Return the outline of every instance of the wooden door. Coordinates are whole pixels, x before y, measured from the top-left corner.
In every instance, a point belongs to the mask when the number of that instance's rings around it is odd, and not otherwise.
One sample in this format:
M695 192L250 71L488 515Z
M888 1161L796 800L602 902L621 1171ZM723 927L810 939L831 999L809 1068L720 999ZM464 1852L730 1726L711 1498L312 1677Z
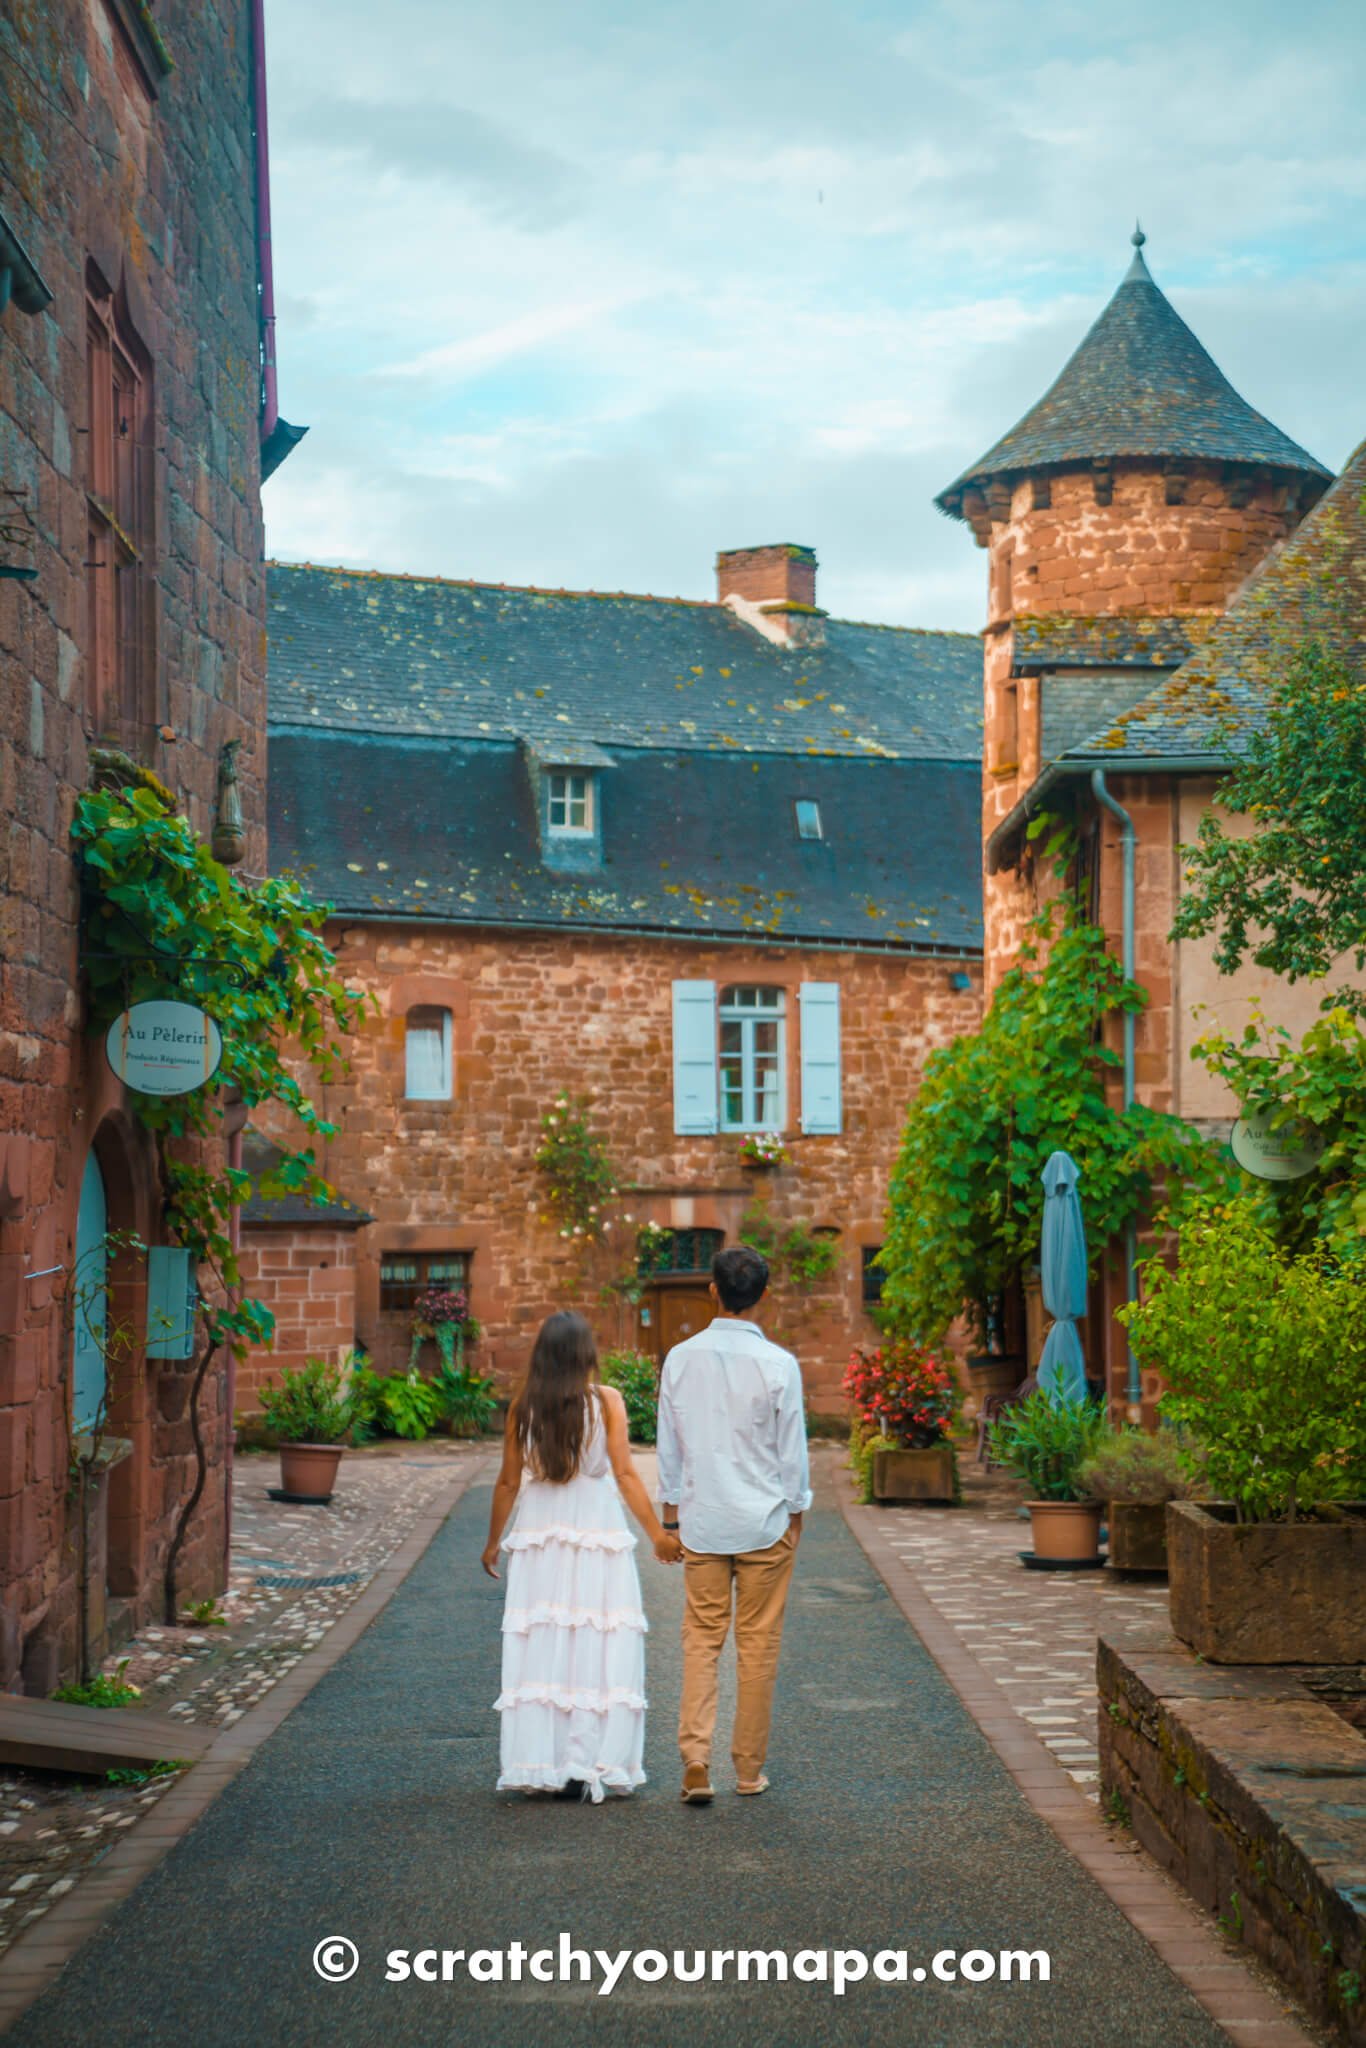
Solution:
M642 1348L652 1352L661 1362L673 1346L707 1326L714 1312L707 1286L700 1284L662 1285L650 1290L642 1304L649 1317L648 1324L642 1314Z

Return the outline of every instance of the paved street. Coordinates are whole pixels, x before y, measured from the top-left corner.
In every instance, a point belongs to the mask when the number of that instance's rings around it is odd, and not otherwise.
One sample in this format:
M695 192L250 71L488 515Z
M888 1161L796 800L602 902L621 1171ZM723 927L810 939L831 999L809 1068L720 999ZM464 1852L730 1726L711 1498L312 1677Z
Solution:
M649 1786L634 1802L599 1807L495 1797L499 1591L476 1572L489 1494L482 1485L466 1497L378 1621L301 1705L203 1819L86 1946L11 2037L26 2048L65 2048L78 2039L176 2044L373 2043L597 2041L663 2044L931 2043L1073 2048L1211 2048L1225 2038L1034 1814L890 1600L831 1504L820 1505L801 1550L766 1799L684 1811L677 1802L672 1732L680 1578L646 1561L646 1599L651 1612ZM391 1949L553 1946L564 1929L581 1948L903 1948L925 1965L938 1949L1050 1949L1051 1985L855 1985L837 2002L827 1984L620 1985L609 1999L589 1985L385 1983L382 1958ZM349 1935L362 1951L359 1972L345 1985L320 1984L309 1961L316 1942L330 1934Z

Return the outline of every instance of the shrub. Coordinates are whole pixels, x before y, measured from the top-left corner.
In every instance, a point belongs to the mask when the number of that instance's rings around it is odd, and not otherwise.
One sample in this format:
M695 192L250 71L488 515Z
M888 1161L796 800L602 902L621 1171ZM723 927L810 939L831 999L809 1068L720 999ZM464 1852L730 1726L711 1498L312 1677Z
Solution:
M858 1498L862 1504L872 1505L874 1501L873 1478L875 1456L879 1451L899 1448L893 1438L872 1430L855 1418L849 1433L849 1466L854 1475Z
M384 1375L364 1366L353 1369L350 1387L350 1407L354 1440L359 1443L371 1441L376 1435L391 1434L419 1442L429 1436L443 1414L443 1400L439 1387L414 1372Z
M991 1425L991 1456L1025 1482L1030 1498L1042 1502L1071 1502L1094 1498L1082 1477L1082 1468L1099 1450L1109 1428L1103 1404L1091 1399L1056 1402L1041 1388L1022 1401L1014 1403Z
M300 1368L281 1367L277 1383L261 1390L261 1405L267 1428L280 1443L336 1444L345 1441L352 1424L352 1410L340 1368L321 1358L311 1358Z
M1359 1493L1366 1484L1366 1266L1361 1254L1340 1258L1321 1242L1298 1254L1283 1250L1248 1200L1206 1206L1188 1217L1180 1232L1174 1269L1155 1256L1144 1263L1142 1300L1118 1312L1141 1359L1165 1376L1162 1416L1188 1426L1202 1446L1208 1485L1215 1497L1233 1501L1240 1520L1295 1520L1300 1513Z
M1154 1505L1189 1496L1194 1489L1175 1431L1164 1428L1155 1434L1128 1428L1105 1439L1083 1465L1078 1478L1090 1496L1103 1501Z
M624 1349L607 1352L600 1363L601 1382L617 1389L622 1395L626 1407L630 1439L652 1445L656 1440L657 1424L658 1374L654 1359L636 1350Z
M894 1338L872 1351L854 1350L843 1383L859 1424L888 1438L891 1448L932 1448L948 1436L962 1399L952 1363L907 1338Z
M468 1366L448 1364L444 1358L432 1384L440 1400L444 1417L451 1424L453 1434L463 1437L478 1437L488 1429L497 1408L492 1377L479 1375Z

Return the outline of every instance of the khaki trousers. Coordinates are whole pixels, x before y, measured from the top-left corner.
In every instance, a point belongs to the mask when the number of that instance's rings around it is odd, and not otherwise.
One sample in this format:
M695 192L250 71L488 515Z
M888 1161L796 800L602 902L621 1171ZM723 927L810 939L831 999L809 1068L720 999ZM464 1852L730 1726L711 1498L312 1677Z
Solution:
M721 1651L734 1616L737 1668L737 1701L731 1753L738 1777L747 1783L758 1777L765 1761L786 1602L797 1546L796 1531L789 1527L779 1542L767 1549L733 1556L685 1551L685 1610L682 1629L683 1673L678 1740L683 1763L709 1766L717 1707L717 1670Z

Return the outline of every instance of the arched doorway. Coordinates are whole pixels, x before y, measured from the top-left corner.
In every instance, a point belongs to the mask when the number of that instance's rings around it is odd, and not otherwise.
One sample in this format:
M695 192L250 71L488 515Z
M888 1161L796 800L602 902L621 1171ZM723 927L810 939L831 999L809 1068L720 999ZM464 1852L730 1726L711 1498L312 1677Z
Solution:
M104 1418L108 1390L106 1350L108 1303L107 1201L104 1178L93 1146L87 1155L79 1198L74 1273L72 1429L78 1434L96 1430Z

